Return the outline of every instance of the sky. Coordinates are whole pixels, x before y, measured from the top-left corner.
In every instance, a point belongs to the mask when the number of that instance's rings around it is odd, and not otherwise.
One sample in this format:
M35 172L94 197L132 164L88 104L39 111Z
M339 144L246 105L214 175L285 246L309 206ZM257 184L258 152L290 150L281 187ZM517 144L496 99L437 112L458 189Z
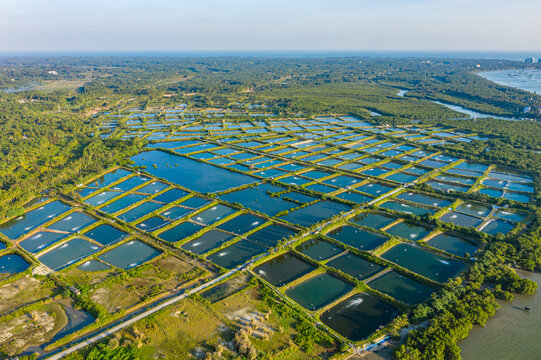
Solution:
M193 51L216 50L224 51L277 50L295 51L424 50L447 51L500 51L541 50L541 0L122 0L0 0L0 52L155 51Z

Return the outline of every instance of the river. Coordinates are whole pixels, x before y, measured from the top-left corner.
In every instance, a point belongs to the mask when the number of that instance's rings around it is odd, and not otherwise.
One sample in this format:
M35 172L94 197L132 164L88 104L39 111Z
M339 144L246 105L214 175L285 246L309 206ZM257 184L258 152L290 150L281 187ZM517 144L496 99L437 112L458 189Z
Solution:
M515 118L514 118L491 114L483 113L467 108L454 104L443 103L443 102L432 100L428 100L434 103L444 106L452 110L462 113L467 115L460 119L488 118L507 120L512 121L520 120ZM404 97L410 90L399 89L397 96Z
M537 290L535 294L530 296L516 295L513 301L500 303L502 307L497 311L495 316L489 319L485 327L473 329L467 338L459 343L463 360L495 360L506 359L537 360L541 358L541 290ZM535 281L541 288L541 273L520 273L525 277ZM525 311L524 307L529 307L531 311Z
M499 84L520 89L523 90L541 94L541 69L515 69L513 70L507 70L486 72L482 72L478 74L484 78Z

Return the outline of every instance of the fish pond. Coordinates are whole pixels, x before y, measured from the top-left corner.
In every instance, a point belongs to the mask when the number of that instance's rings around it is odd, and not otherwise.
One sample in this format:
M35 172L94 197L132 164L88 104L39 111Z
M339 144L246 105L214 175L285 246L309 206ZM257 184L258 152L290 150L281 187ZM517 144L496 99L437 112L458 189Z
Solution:
M310 278L286 290L285 294L306 309L314 311L328 304L346 294L353 289L354 286L328 273L324 273Z
M332 230L326 235L330 237L352 247L362 250L372 250L384 244L388 239L386 236L372 232L367 231L353 226L345 225Z
M169 181L192 190L204 193L218 192L254 182L256 179L246 175L234 172L215 166L183 157L174 155L162 151L154 150L137 154L131 158L137 166L145 166L147 172L154 176L165 179Z
M255 256L263 253L268 250L266 248L246 240L241 240L206 257L208 260L226 269L231 269L245 262Z
M363 280L372 276L376 274L385 268L381 266L370 262L359 256L348 253L335 258L326 264L326 265L341 271L359 280Z
M424 301L436 290L432 287L424 284L393 271L391 271L369 282L369 286L374 289L390 296L404 303L414 305Z
M292 281L316 269L316 267L290 253L286 253L275 257L258 266L254 270L255 272L271 284L279 287Z
M323 313L320 318L322 322L343 336L352 341L359 341L366 338L381 326L385 325L399 315L399 311L393 306L370 294L364 293L358 293L339 303Z
M390 261L411 271L437 282L442 283L455 276L464 269L465 265L461 262L438 255L437 255L414 245L406 244L398 244L393 247L380 256L384 259Z
M325 260L337 255L344 251L344 250L336 245L320 239L311 239L301 244L296 247L296 250L305 255L317 261Z
M161 254L161 252L142 242L137 240L133 240L120 245L98 257L102 261L119 268L125 269L129 269L146 262L156 257Z

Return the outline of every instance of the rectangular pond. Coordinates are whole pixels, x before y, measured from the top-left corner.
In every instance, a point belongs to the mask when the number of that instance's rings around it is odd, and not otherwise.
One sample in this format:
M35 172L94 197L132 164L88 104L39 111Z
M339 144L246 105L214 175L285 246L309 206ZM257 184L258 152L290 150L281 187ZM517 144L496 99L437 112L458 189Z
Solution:
M268 215L273 216L280 212L296 207L296 205L277 197L271 197L270 195L256 187L257 188L249 188L219 196L219 198L230 203L239 203L245 207Z
M341 271L361 281L370 277L376 274L384 269L384 267L373 263L368 261L361 257L350 253L346 253L328 262L326 265Z
M256 179L247 175L237 173L215 166L190 159L174 155L161 151L149 151L131 157L137 166L146 166L146 171L154 176L159 177L193 190L204 193L208 193L217 192L247 184L254 182Z
M420 240L426 236L431 232L430 228L418 225L413 224L403 221L385 230L388 234L410 240L415 241Z
M75 238L55 248L40 256L38 260L51 269L56 271L64 268L100 250L98 246L80 238Z
M246 240L241 240L208 256L207 259L212 262L226 269L232 269L244 263L253 257L267 251L267 248L258 245Z
M0 232L11 239L16 239L28 232L34 229L64 212L68 211L71 208L58 200L46 204L29 211L6 222L0 224Z
M92 224L97 221L94 218L81 212L75 211L52 224L47 228L54 230L69 232L75 232Z
M464 257L466 254L473 255L477 250L477 246L461 238L443 233L435 236L430 239L426 241L426 244L440 250L445 251L451 254Z
M41 231L32 235L20 242L20 246L27 251L31 253L36 253L57 242L69 236L69 234L60 233L52 232Z
M103 245L103 246L107 246L117 242L129 235L129 234L115 228L107 224L102 224L84 233L83 235Z
M356 190L363 192L376 197L384 194L394 189L394 188L376 183L367 183L356 188Z
M129 269L151 260L161 254L161 252L142 242L137 240L132 240L121 245L97 257L102 261L108 263L116 267L124 269Z
M0 274L12 274L21 272L26 270L30 265L20 256L16 254L9 254L0 256Z
M141 218L157 210L163 206L163 204L151 201L147 201L117 216L120 220L127 222L132 222Z
M182 240L187 237L192 235L204 228L203 226L190 222L183 222L176 225L172 228L160 233L158 236L161 239L170 242L176 242Z
M247 239L255 243L269 248L274 247L283 239L288 238L296 233L294 231L285 227L278 225L272 224L261 229L249 235Z
M405 276L395 271L391 271L369 282L368 284L371 288L386 294L404 303L414 305L422 302L429 298L431 294L436 290L433 287L429 286Z
M240 235L250 231L260 226L266 222L266 220L260 217L249 214L242 214L227 221L217 226L217 228L221 230L231 232Z
M120 195L124 193L117 191L115 191L105 190L90 197L82 201L88 205L93 206L99 206Z
M483 227L480 231L481 231L490 235L496 235L499 233L504 234L504 235L511 231L515 226L513 223L504 220L494 219L489 221L487 225Z
M348 220L350 222L354 224L371 228L378 229L382 228L397 220L395 218L388 216L380 214L376 214L367 212L363 212L356 215Z
M455 225L466 227L476 227L482 223L483 221L481 218L453 211L445 213L438 219L447 223L451 223Z
M399 315L399 311L395 307L372 295L365 293L360 293L352 296L336 305L322 314L320 318L322 322L341 335L352 341L359 341L366 338L381 326L385 325Z
M328 273L325 273L314 276L286 290L285 294L303 307L309 310L314 311L328 304L346 294L353 289L354 286Z
M484 217L488 215L491 211L491 207L490 206L477 203L463 202L465 203L460 204L456 207L456 211L457 211L470 215L478 217Z
M175 188L170 190L169 190L155 197L153 200L167 204L175 201L189 194L189 193L185 191L180 189Z
M427 209L422 207L410 205L395 201L387 201L380 204L379 207L399 212L421 216L428 214L433 214L437 211L431 209Z
M328 218L350 209L348 206L334 202L325 200L312 204L300 209L291 212L281 217L286 221L303 226L308 227L320 221Z
M458 273L464 269L465 265L461 262L432 253L417 246L409 244L398 244L393 247L380 256L384 259L390 261L411 271L419 274L429 279L442 283L446 282L450 278L455 277Z
M109 214L113 214L126 208L140 201L141 201L147 197L147 195L139 194L129 194L104 206L100 210Z
M224 205L219 204L205 210L191 218L192 220L205 225L209 225L236 212L236 210Z
M292 281L316 269L314 265L310 264L290 253L285 253L275 257L254 268L254 272L273 285L279 287Z
M332 243L319 239L311 239L301 244L296 247L296 250L305 255L317 261L325 260L339 254L344 251L342 248Z
M101 176L91 183L87 184L87 186L102 188L108 186L116 181L121 179L122 178L131 174L132 174L132 172L122 169L118 169L113 171L112 171Z
M431 196L410 192L405 192L407 193L402 193L396 196L397 199L404 200L424 205L427 205L437 207L449 207L452 203L451 201Z
M326 235L345 244L358 249L367 251L375 249L385 243L388 239L386 236L372 232L367 231L359 228L347 225L344 225L330 231Z
M216 230L211 230L206 232L202 235L197 238L186 243L182 245L182 248L191 252L198 255L205 253L220 246L224 243L234 238L235 236Z

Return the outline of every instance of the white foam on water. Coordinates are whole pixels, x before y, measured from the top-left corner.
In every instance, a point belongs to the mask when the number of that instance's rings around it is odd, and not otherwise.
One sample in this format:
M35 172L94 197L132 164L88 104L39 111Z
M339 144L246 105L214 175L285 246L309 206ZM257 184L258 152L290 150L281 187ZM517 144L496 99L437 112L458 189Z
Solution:
M363 298L359 298L355 299L349 300L345 306L345 308L348 308L360 305L361 304L365 301L364 300Z

